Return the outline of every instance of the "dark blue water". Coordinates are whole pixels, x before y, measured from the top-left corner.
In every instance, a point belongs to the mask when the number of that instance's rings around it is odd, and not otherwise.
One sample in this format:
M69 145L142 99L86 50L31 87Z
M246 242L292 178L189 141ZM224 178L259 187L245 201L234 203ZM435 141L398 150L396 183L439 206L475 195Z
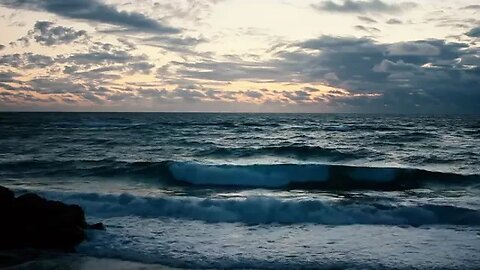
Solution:
M200 114L172 113L0 113L0 183L20 191L35 190L51 198L82 205L90 219L105 221L109 229L92 237L91 241L82 245L80 251L90 255L112 257L191 268L327 268L331 267L376 268L472 268L480 262L480 116L435 116L312 114Z

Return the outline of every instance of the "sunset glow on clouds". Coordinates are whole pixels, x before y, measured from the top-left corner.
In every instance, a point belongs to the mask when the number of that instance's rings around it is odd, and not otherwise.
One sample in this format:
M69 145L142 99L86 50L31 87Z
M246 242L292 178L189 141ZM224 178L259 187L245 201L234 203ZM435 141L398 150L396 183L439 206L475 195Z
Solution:
M463 113L480 112L480 5L475 1L432 1L347 0L343 1L245 0L119 1L85 0L0 0L0 110L120 111L231 111L274 112L324 112Z

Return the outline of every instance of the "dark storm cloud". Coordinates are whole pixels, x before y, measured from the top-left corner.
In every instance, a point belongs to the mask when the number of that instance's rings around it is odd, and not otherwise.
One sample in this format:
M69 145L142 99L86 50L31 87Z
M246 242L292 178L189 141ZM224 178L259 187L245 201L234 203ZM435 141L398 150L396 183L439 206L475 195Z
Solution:
M370 38L322 36L316 39L312 39L288 46L284 49L276 52L274 59L266 62L256 63L240 61L232 62L207 60L185 63L170 63L177 68L177 76L181 78L226 82L238 80L261 81L271 81L289 83L321 83L347 91L339 94L320 97L305 89L287 93L280 91L274 93L283 96L285 102L300 103L327 103L333 106L346 106L355 107L357 111L420 112L478 112L480 99L480 63L479 50L461 42L449 42L438 39L431 39L392 43L380 43ZM244 97L251 94L243 93Z
M466 33L467 36L474 37L480 37L480 27L476 27L472 29Z
M399 12L417 6L415 3L409 2L402 2L398 4L387 4L380 0L368 0L364 1L352 0L345 0L341 4L331 1L324 1L320 3L311 5L316 9L323 11L335 12L346 13L358 13L377 12L390 13Z
M298 44L301 49L294 52L283 52L278 54L284 61L278 63L280 68L286 69L290 72L297 72L305 75L304 81L322 81L333 86L349 90L353 96L348 99L350 106L358 101L359 106L365 102L365 94L377 94L375 98L369 99L380 108L385 106L401 108L428 109L443 109L453 111L479 111L477 102L480 102L480 93L474 89L480 89L480 70L477 56L478 50L469 48L467 43L449 43L443 40L424 40L387 44L378 43L373 40L364 38L343 38L326 36L318 39L309 40ZM355 99L356 93L364 95ZM332 73L336 76L326 76Z
M136 29L139 31L162 33L180 33L179 29L167 26L156 20L147 17L141 13L121 11L112 6L104 4L97 0L70 0L66 1L62 0L3 0L0 4L6 7L19 9L42 10L65 17L75 19L79 19L93 22L109 24L124 27Z
M63 44L68 44L78 39L87 37L87 32L82 30L78 31L74 30L73 28L60 26L55 26L54 23L47 21L37 21L34 26L34 29L28 34L38 43L48 46Z

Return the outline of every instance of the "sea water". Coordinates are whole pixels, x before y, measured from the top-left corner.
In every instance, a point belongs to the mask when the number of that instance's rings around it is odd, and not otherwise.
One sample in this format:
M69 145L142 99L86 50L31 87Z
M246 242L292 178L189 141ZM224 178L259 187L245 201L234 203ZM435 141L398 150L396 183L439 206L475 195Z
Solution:
M326 114L86 113L0 113L0 183L19 192L35 191L48 198L82 205L90 222L105 222L107 230L103 232L90 232L89 239L77 248L83 254L188 268L265 269L320 269L324 268L379 269L443 268L454 269L477 268L480 263L480 116L438 116Z

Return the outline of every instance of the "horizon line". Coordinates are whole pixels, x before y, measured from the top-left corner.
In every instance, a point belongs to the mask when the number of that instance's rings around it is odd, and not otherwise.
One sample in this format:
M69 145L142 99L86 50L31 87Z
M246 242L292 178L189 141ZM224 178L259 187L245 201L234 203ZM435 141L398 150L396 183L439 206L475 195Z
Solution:
M349 114L372 115L480 115L480 112L459 112L455 113L451 112L445 112L441 113L435 112L372 112L261 112L241 111L237 112L227 111L63 111L47 110L43 111L11 110L0 110L0 113L133 113L157 113L174 114L178 113L191 114Z

